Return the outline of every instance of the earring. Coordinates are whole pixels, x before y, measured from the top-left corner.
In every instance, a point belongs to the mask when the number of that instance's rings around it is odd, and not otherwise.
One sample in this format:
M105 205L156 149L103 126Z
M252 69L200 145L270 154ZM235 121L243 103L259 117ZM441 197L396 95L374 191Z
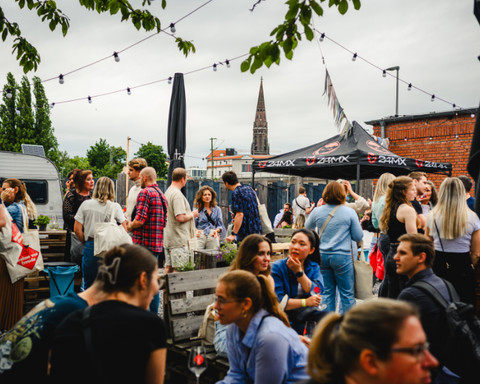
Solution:
M243 318L246 318L247 316L247 312L246 314L245 310L242 310L242 314Z

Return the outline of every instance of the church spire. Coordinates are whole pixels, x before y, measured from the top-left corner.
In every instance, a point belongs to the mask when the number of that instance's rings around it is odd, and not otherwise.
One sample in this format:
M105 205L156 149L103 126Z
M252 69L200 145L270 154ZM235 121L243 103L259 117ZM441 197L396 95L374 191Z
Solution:
M251 149L251 155L269 155L268 130L268 125L266 117L265 102L264 98L263 85L263 78L262 76L260 87L254 124L253 125L253 139Z

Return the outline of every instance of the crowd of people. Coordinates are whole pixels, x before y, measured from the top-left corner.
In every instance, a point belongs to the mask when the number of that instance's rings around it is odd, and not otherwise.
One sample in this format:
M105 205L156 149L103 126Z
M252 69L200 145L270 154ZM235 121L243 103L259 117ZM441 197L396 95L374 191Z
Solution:
M0 340L0 381L7 383L34 381L48 382L163 383L166 366L167 327L159 315L159 267L166 273L176 272L192 261L192 249L216 249L224 242L238 243L238 253L227 272L219 278L215 294L215 348L219 354L228 358L231 367L220 383L399 383L472 383L480 380L451 362L446 352L448 328L444 310L420 285L427 282L449 303L459 300L475 309L477 281L473 267L480 257L480 219L473 210L472 181L468 176L445 178L438 189L421 171L397 177L386 172L378 179L373 198L366 199L355 192L349 182L341 179L327 184L320 200L316 203L309 200L303 187L299 188L297 196L276 215L272 226L265 225L257 195L251 187L241 184L233 171L224 173L221 180L231 193L232 227L227 233L215 190L209 186L199 188L192 208L182 192L187 182L186 169L178 168L173 171L171 184L164 193L158 188L156 171L143 159L133 159L128 163L130 179L136 184L129 191L126 212L115 200L115 190L111 178L103 177L94 182L91 171L75 169L69 174L64 202L64 227L68 232L68 257L81 266L83 278L82 292L48 299L22 318L13 303L23 292L23 284L6 284L8 273L0 258L0 329L10 330ZM354 255L360 245L371 252L378 247L385 273L373 280L371 284L381 281L378 298L359 303L355 296ZM15 179L6 179L2 188L2 200L7 207L0 205L0 227L12 219L23 232L24 218L35 215L24 184ZM131 236L133 245L119 245L102 255L94 254L95 224L113 220ZM274 228L294 228L287 257L271 263ZM373 232L370 244L362 244L365 232ZM314 324L314 334L307 333L307 324ZM8 307L10 319L5 320L4 309Z

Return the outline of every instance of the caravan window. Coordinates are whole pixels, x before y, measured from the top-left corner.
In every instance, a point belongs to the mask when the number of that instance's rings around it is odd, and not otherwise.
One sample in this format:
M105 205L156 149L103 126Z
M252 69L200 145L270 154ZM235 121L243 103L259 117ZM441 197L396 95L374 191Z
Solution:
M26 186L27 192L31 198L34 204L47 204L48 200L48 185L47 181L41 180L22 180Z

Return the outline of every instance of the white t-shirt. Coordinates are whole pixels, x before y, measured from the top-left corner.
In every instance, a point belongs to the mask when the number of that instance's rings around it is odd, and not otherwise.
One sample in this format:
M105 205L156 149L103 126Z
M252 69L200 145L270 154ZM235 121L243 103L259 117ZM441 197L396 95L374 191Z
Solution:
M98 223L110 221L110 213L112 209L112 204L115 205L114 211L116 222L122 224L125 220L121 206L117 203L112 203L111 201L107 201L107 205L101 204L97 199L93 199L85 201L81 205L74 219L83 225L85 241L94 240L95 232L95 224ZM107 214L105 219L105 214L106 208L108 209Z
M426 225L429 230L429 235L433 237L434 241L435 250L442 251L442 244L443 246L443 251L455 253L465 253L470 251L471 243L471 239L474 232L480 229L480 220L474 212L469 210L469 222L468 222L466 234L455 239L451 240L441 238L441 244L438 237L438 234L433 221L433 214L429 214ZM439 232L440 230L441 216L437 213L435 216L435 221L437 224Z
M306 209L310 207L311 204L308 198L302 195L298 195L297 198L292 201L292 205L294 216L297 216L296 217L301 214L305 215L306 219L308 216L307 212L306 214Z
M195 228L193 219L182 223L177 220L175 216L182 214L190 214L191 212L190 206L187 200L181 191L181 190L171 185L167 190L165 194L168 204L167 208L168 218L164 234L164 244L166 248L179 248L188 245L188 240L192 237L191 228L193 223L193 232Z
M133 222L134 218L131 218L132 213L135 206L136 206L137 200L138 195L142 189L140 185L140 180L136 181L135 182L135 186L132 187L129 192L127 202L127 204L126 217Z

